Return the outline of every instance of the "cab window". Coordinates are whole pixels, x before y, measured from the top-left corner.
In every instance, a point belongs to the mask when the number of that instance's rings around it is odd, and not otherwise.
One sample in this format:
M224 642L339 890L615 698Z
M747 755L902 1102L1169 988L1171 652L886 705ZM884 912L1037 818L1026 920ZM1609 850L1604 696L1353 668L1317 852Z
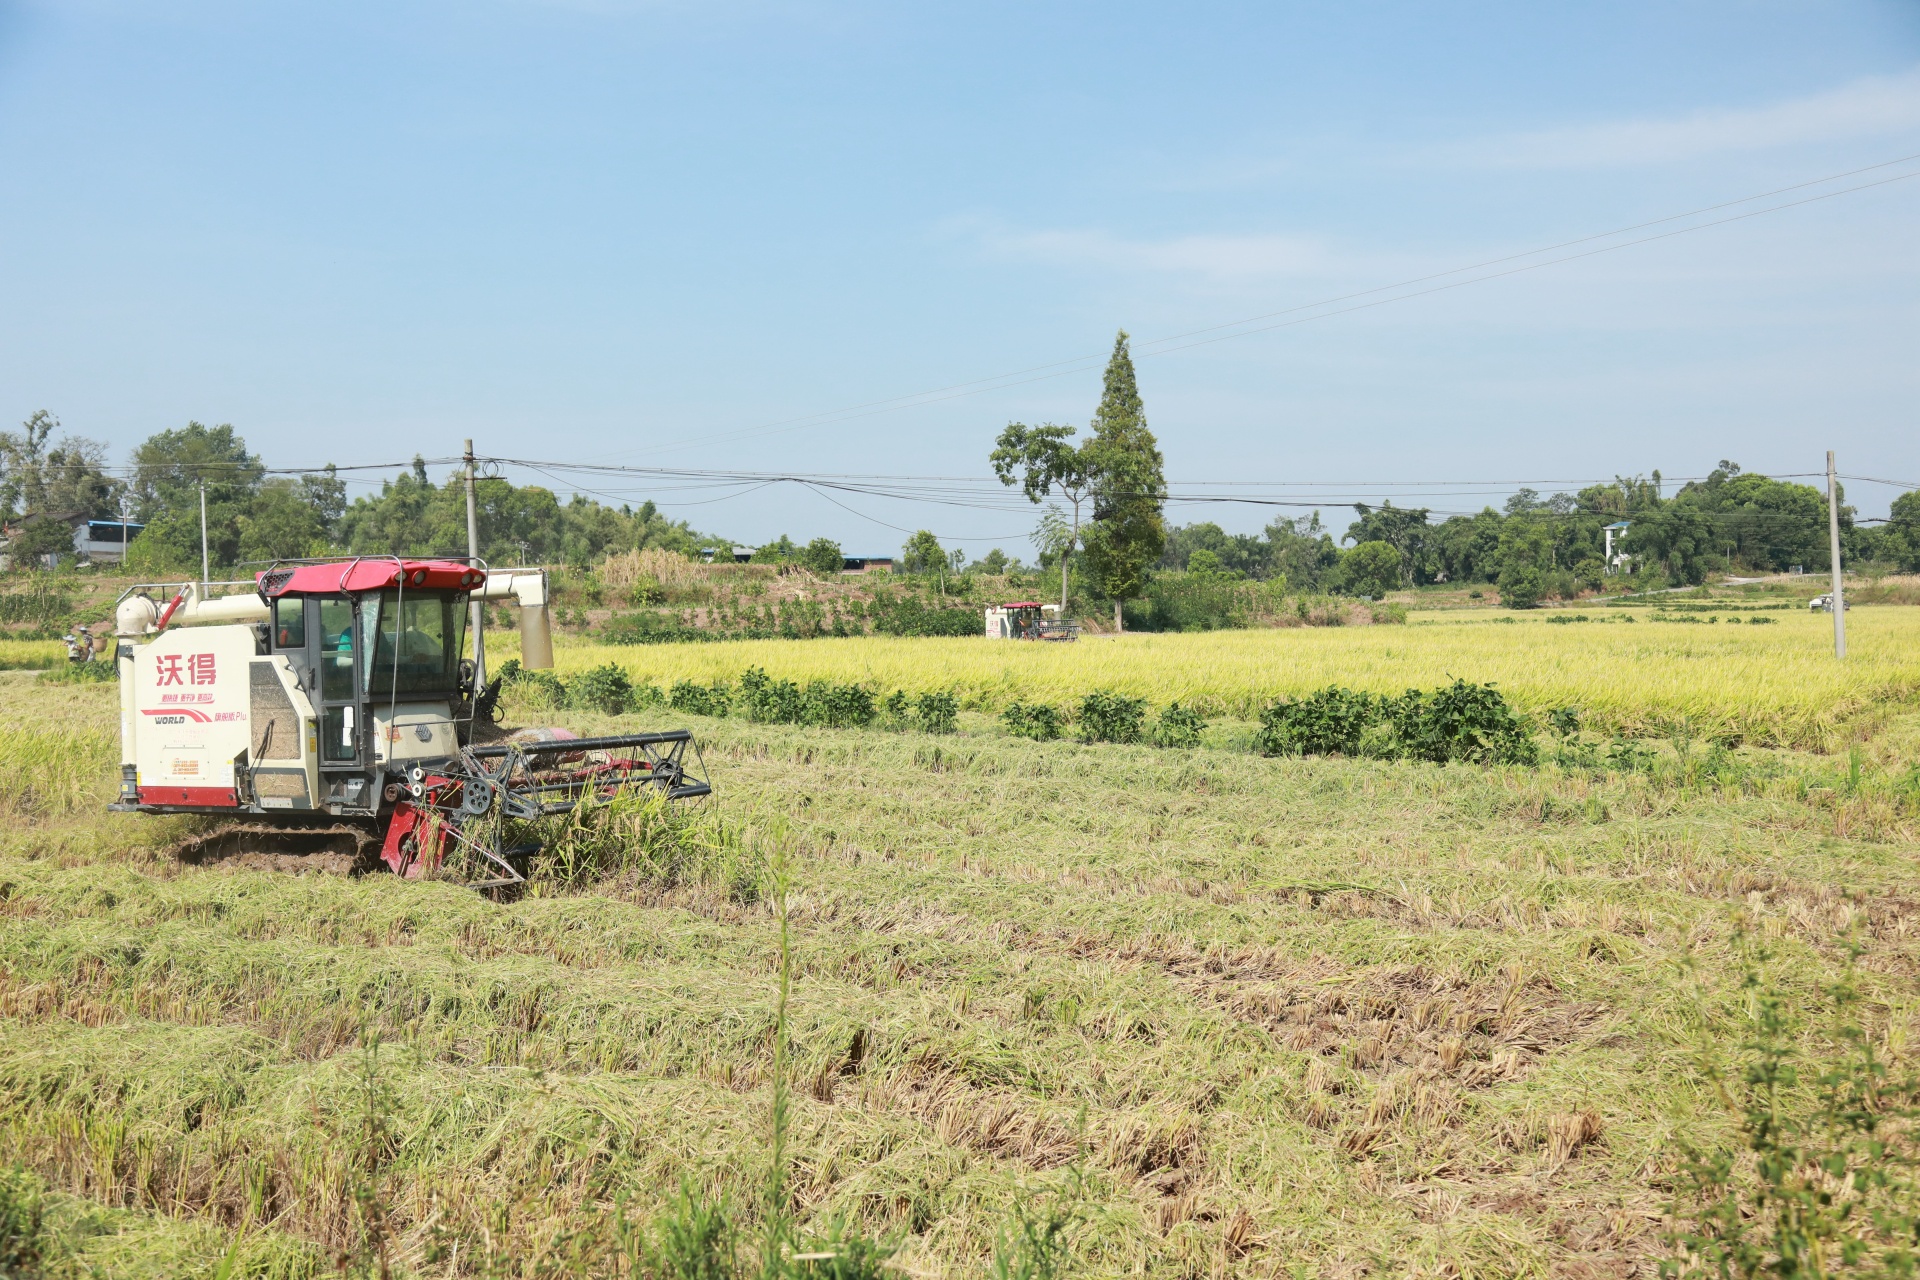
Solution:
M324 701L351 701L354 695L354 658L353 611L350 602L344 599L321 599L319 603L321 691Z
M274 602L274 621L275 647L284 650L300 649L305 647L305 598L297 596L277 598Z
M362 616L367 635L368 693L372 697L453 692L458 683L458 665L463 643L466 615L463 598L449 593L387 591L362 600Z

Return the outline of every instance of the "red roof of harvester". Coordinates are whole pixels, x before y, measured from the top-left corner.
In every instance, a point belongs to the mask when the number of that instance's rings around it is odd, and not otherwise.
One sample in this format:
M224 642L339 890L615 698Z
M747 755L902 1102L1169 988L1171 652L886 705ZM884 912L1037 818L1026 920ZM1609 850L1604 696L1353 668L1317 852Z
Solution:
M1008 609L1021 608L1042 608L1044 606L1038 602L1016 602L1005 604L999 607Z
M260 593L270 598L288 594L355 593L400 586L406 589L469 590L484 583L485 572L462 563L440 560L401 560L390 557L366 557L320 564L291 566L258 575Z

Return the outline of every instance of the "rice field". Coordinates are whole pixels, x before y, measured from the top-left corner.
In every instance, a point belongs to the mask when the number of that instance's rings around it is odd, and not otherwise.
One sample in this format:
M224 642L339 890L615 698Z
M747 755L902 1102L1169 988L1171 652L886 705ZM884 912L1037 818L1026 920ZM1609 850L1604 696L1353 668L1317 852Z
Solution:
M1849 611L1849 659L1841 664L1831 656L1831 616L1794 611L1728 615L1723 623L1654 621L1649 610L1596 610L1587 622L1555 623L1563 614L1417 613L1410 624L1089 638L1070 646L955 639L858 638L621 647L561 640L555 659L563 674L613 661L655 685L735 679L751 665L777 678L865 682L878 691L955 690L967 707L994 712L1012 701L1070 703L1093 689L1109 689L1164 705L1175 700L1213 715L1252 719L1266 702L1336 684L1387 695L1459 679L1491 683L1531 713L1572 705L1594 729L1629 736L1664 736L1680 725L1699 737L1734 736L1760 744L1828 749L1855 716L1920 696L1920 609L1867 606Z
M112 815L115 690L0 676L12 717L0 753L0 1156L45 1184L73 1275L324 1277L361 1239L368 1193L390 1227L396 1276L636 1276L608 1245L616 1221L646 1222L688 1184L757 1218L770 1153L781 900L791 929L791 1208L811 1231L844 1221L898 1245L893 1272L926 1280L982 1276L1022 1207L1066 1214L1074 1277L1649 1276L1662 1256L1678 1141L1724 1139L1729 1125L1699 1064L1740 1041L1747 1002L1733 958L1742 929L1767 942L1769 980L1811 1005L1857 941L1872 1035L1897 1069L1920 1043L1920 771L1909 623L1896 610L1857 610L1846 668L1824 656L1822 620L1781 613L1777 625L1499 623L1481 615L1394 627L1095 640L1059 648L916 639L561 650L566 671L617 660L653 681L729 678L751 663L780 676L961 689L976 706L1101 686L1245 713L1264 695L1334 682L1387 691L1455 676L1495 680L1529 706L1576 703L1622 716L1739 716L1845 742L1847 754L1741 747L1773 768L1764 787L1689 773L1469 767L1021 741L976 716L955 735L809 729L692 717L718 795L695 814L732 852L721 872L666 873L642 857L498 904L451 884L325 874L264 854L185 862L174 852L201 821ZM514 706L509 719L600 732L665 722ZM380 1181L367 1174L369 1098L383 1098ZM754 866L788 874L784 896Z
M25 640L0 638L0 670L41 670L54 668L68 661L66 646L59 641Z

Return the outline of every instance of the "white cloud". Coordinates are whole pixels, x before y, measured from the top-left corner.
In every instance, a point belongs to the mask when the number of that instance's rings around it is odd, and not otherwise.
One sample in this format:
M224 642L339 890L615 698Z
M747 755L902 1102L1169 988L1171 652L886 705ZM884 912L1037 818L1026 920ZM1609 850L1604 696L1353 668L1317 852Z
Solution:
M1865 78L1828 91L1754 108L1705 110L1679 118L1627 120L1497 137L1441 148L1439 158L1497 167L1538 168L1593 168L1677 162L1713 154L1895 134L1920 129L1920 67L1899 76Z

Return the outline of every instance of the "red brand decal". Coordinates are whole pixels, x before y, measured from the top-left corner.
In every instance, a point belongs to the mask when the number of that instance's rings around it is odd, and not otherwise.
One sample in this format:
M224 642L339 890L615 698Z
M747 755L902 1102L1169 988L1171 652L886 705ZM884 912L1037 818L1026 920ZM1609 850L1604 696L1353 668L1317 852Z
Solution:
M188 657L187 664L189 675L189 683L193 685L210 685L215 683L215 656L210 653L192 655Z
M158 655L156 659L156 670L157 674L156 685L160 687L182 684L182 658L178 655Z
M210 723L213 719L206 713L196 709L183 707L171 708L159 709L143 709L143 714L159 718L155 723L166 724L179 724L190 720L201 723Z

